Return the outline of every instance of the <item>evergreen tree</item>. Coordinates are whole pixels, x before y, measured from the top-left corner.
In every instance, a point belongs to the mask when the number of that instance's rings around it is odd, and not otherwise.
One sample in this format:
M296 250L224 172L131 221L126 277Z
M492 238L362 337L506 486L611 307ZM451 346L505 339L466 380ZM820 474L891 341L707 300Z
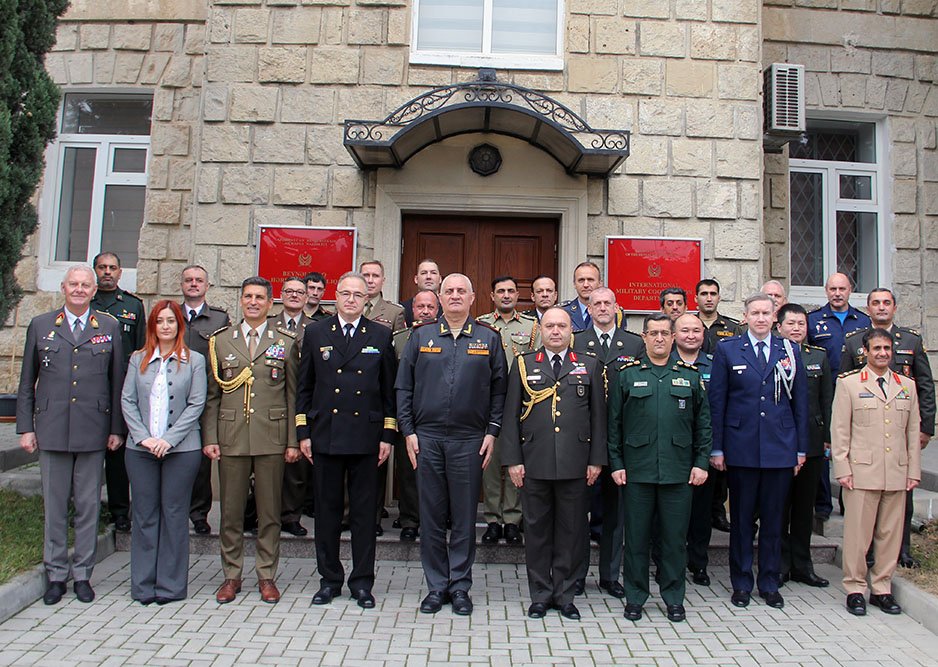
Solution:
M44 56L55 42L56 20L68 7L68 0L0 0L0 322L4 321L21 296L21 291L14 278L14 270L21 257L23 244L37 225L36 211L30 200L42 175L44 166L43 153L48 142L54 138L59 95L58 89L44 69Z

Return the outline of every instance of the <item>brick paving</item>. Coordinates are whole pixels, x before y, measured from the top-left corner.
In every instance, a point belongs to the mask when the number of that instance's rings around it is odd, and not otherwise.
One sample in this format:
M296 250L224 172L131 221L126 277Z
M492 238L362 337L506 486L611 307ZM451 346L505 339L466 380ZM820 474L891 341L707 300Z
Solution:
M795 583L783 587L787 607L773 611L756 598L747 610L734 609L729 600L727 567L712 568L713 586L705 590L688 584L687 623L670 624L654 591L642 620L635 624L622 618L623 603L600 594L591 576L586 597L576 598L584 620L566 621L555 612L541 620L528 619L524 567L516 565L476 565L473 595L476 607L471 618L457 617L447 608L433 617L416 611L425 589L420 564L387 561L379 566L375 592L379 604L375 610L362 610L346 596L325 607L310 606L319 582L311 559L283 559L278 582L284 597L278 605L262 604L255 588L247 587L235 602L221 607L214 602L214 591L220 580L219 559L208 555L191 558L189 600L176 604L144 607L130 600L128 553L117 553L98 565L93 582L99 598L88 606L71 598L51 608L38 602L0 626L0 665L367 665L614 665L902 665L936 665L938 638L907 616L889 617L872 607L864 619L847 614L839 586L817 590ZM838 582L840 570L824 564L818 573Z

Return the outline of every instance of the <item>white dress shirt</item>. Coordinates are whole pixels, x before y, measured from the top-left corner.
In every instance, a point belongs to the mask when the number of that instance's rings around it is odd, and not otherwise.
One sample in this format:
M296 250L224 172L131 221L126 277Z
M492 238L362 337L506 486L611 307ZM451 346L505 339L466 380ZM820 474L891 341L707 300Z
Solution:
M167 380L167 368L169 363L177 358L175 352L165 359L161 357L158 347L151 357L149 363L159 363L159 369L156 377L151 387L149 402L150 409L149 416L149 430L151 437L162 438L166 431L168 422L169 400Z

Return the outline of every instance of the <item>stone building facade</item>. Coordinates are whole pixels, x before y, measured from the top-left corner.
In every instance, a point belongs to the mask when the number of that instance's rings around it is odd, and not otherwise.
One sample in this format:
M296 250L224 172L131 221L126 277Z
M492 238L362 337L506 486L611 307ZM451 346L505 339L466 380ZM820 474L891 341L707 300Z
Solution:
M927 287L938 280L938 202L936 6L935 0L602 0L547 1L505 0L511 11L554 19L558 48L553 56L478 54L421 47L442 0L295 0L73 0L46 66L66 94L153 95L137 257L122 283L146 299L177 295L181 268L192 261L208 268L213 282L210 301L235 311L238 284L255 267L257 228L267 224L357 227L359 260L378 257L386 264L386 298L406 298L413 267L401 265L406 216L431 214L491 220L537 216L557 222L556 274L562 298L573 297L572 267L587 257L602 265L606 235L688 237L704 239L705 274L721 281L726 313L738 314L742 300L768 277L791 280L789 152L763 152L763 69L774 61L806 65L806 99L811 121L827 118L872 122L884 152L876 158L879 215L872 228L854 221L856 230L876 232L875 282L899 288L903 324L924 325L933 348L938 342L938 292ZM572 111L592 127L631 131L630 156L608 176L570 172L528 138L481 131L451 136L423 148L400 168L361 169L342 142L345 120L380 119L432 89L476 80L481 66L494 68L496 81L533 90ZM64 146L71 135L64 135L47 152L47 173L38 195L41 223L17 272L27 295L0 336L0 352L12 361L3 386L14 388L25 327L32 316L61 302L55 291L68 260L62 260ZM504 161L498 173L483 178L468 168L467 153L482 142L497 147ZM514 28L496 0L485 0L497 30L483 44ZM805 301L823 302L815 283L799 292ZM92 222L87 260L102 244Z

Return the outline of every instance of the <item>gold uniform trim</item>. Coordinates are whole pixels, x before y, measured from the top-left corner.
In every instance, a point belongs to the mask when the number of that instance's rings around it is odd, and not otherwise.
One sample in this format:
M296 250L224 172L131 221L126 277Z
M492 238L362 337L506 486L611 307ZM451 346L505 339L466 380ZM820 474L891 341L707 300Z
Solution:
M307 426L307 414L296 414L295 417L295 427Z
M392 430L397 431L398 427L397 420L394 418L384 418L384 429Z

